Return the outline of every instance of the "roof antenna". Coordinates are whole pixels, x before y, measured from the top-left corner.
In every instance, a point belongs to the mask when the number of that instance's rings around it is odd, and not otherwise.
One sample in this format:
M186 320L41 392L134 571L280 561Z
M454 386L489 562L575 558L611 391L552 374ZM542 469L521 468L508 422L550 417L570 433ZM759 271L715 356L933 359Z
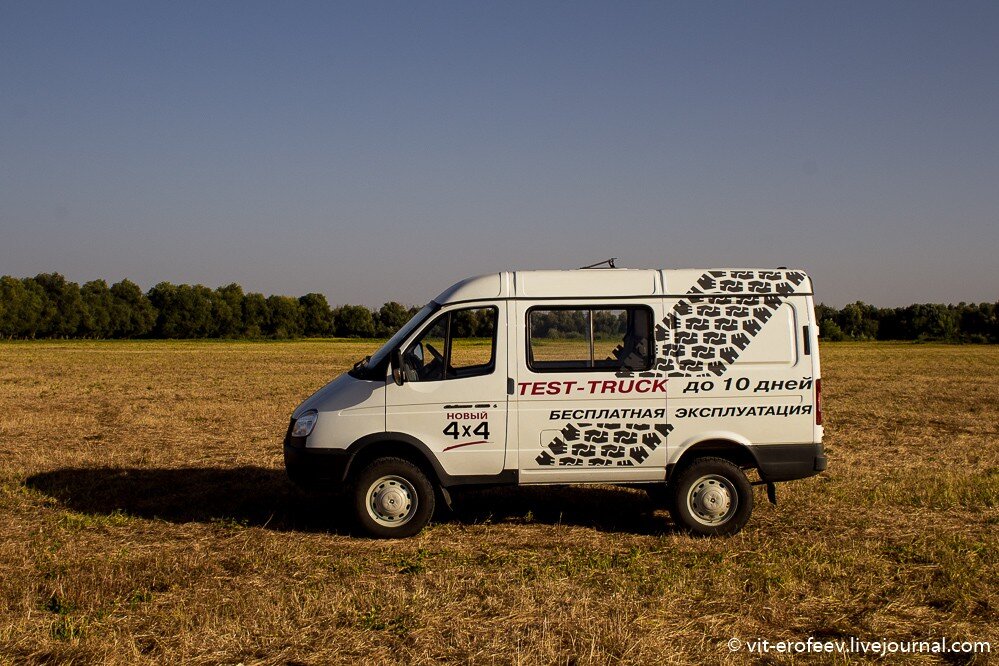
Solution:
M616 258L612 257L612 258L591 265L580 267L580 269L584 269L597 268L602 266L606 264L608 268L616 268L615 264Z

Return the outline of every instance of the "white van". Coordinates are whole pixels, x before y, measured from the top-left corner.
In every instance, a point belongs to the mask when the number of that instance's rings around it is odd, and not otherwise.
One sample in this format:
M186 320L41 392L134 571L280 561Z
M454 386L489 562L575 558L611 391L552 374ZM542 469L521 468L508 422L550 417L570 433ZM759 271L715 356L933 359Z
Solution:
M416 534L430 519L437 501L451 502L450 488L469 485L562 484L641 484L669 509L676 524L692 534L731 535L745 526L753 507L752 485L765 484L771 501L775 502L774 482L808 477L824 470L817 333L811 281L803 271L782 268L679 270L596 269L504 272L463 280L437 296L371 356L312 395L295 410L283 446L288 475L302 486L348 489L357 521L369 533L383 538Z

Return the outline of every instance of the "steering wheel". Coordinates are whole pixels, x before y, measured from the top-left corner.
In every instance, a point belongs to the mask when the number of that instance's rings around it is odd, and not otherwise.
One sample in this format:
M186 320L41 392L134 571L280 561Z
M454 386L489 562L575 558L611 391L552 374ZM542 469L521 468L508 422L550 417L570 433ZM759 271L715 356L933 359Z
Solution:
M431 353L435 361L440 362L443 366L444 360L444 356L434 347L430 344L426 343L426 347Z
M444 356L439 351L430 344L426 342L425 346L430 352L433 357L431 364L437 363L439 367L444 369L444 373L446 377L452 377L456 374L454 368L448 363L445 367Z

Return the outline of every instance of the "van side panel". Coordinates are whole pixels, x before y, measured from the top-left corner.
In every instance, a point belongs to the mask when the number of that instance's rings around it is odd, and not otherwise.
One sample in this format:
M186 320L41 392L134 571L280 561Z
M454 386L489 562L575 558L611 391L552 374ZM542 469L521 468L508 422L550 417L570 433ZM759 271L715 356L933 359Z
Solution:
M526 339L518 350L516 409L521 482L624 481L657 480L661 465L674 465L689 448L701 443L720 441L743 445L758 463L765 481L804 477L825 465L814 424L817 350L808 277L802 271L782 269L709 269L671 272L663 278L669 295L659 299L635 299L633 303L654 306L660 311L655 329L655 365L644 372L620 372L607 388L591 380L598 376L578 371L540 374L532 368ZM519 301L515 320L524 336L529 336L531 306L540 307L542 302ZM627 394L638 380L655 395ZM652 445L641 450L628 448L637 435L639 445L647 441ZM666 421L660 416L665 402Z
M678 364L687 374L671 378L668 391L671 431L668 461L673 465L689 447L708 439L723 439L756 447L771 445L809 444L814 441L814 390L817 347L812 333L810 296L794 295L775 299L773 295L666 298L666 307L679 314L669 322L675 346L669 352L678 355Z

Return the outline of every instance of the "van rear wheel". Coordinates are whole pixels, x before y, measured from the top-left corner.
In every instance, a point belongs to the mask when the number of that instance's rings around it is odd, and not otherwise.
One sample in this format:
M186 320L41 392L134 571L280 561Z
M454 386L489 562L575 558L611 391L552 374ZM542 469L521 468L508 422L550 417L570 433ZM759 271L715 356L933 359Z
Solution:
M682 471L672 489L672 504L670 512L676 524L691 534L707 536L728 536L739 532L748 521L753 509L753 497L752 486L741 469L730 461L721 458L705 457L694 461Z
M400 458L387 457L374 460L359 473L354 484L353 499L355 518L362 529L372 536L380 538L403 538L415 535L428 523L434 511L435 499L433 486L420 468L408 461Z

